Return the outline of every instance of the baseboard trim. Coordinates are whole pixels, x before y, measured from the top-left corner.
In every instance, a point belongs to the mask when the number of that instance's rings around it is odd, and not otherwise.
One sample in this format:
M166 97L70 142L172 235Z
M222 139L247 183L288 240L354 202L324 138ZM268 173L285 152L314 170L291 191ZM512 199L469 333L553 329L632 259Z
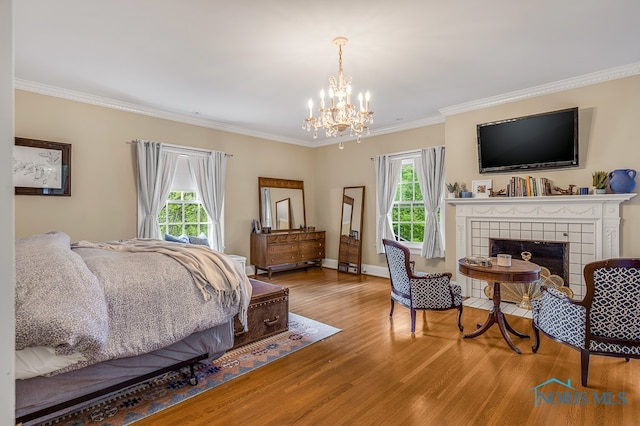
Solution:
M389 278L389 272L387 267L372 265L362 264L362 274L385 278ZM322 263L323 267L331 269L337 269L338 263L337 259L333 259L325 258ZM255 267L252 265L247 265L246 270L247 275L253 276L255 273ZM261 270L258 275L266 274L268 272Z

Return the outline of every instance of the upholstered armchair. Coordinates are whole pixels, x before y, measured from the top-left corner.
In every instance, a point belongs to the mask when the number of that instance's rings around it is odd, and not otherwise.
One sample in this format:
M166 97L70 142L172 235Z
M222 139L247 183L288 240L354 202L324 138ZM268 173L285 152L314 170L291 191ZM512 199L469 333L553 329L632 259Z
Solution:
M457 320L458 328L462 331L461 317L463 308L461 290L459 285L450 281L452 274L447 272L441 273L415 273L413 269L414 264L410 259L410 252L408 248L393 240L383 239L391 283L391 304L390 317L393 316L395 301L409 309L411 317L411 333L415 333L416 310L445 310L454 309L458 310Z
M640 259L610 259L590 263L585 266L584 275L586 286L586 294L583 300L579 301L568 298L557 290L543 287L542 297L532 300L534 344L532 348L534 353L538 351L540 342L539 330L552 339L578 350L581 354L581 380L583 386L587 386L589 359L590 354L626 358L640 358Z

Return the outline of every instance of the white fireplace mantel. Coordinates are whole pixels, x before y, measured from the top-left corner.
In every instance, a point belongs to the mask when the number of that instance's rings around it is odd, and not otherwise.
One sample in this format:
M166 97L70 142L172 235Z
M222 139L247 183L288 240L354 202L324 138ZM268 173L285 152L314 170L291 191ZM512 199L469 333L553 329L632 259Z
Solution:
M447 199L447 203L456 206L456 259L468 256L487 256L485 239L497 237L552 241L566 241L572 243L572 281L571 286L577 296L584 294L584 285L581 274L584 265L590 261L620 256L620 204L636 196L635 192L623 194L524 197L463 198ZM482 289L473 287L471 281L458 274L458 280L462 285L466 296L476 296Z

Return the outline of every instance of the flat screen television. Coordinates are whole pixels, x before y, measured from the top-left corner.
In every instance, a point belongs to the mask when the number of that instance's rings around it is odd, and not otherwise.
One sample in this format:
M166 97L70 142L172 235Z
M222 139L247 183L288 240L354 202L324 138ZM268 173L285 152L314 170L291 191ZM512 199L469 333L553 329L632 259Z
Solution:
M477 137L479 168L479 173L504 172L521 169L546 169L572 167L578 167L578 107L487 123L477 125Z

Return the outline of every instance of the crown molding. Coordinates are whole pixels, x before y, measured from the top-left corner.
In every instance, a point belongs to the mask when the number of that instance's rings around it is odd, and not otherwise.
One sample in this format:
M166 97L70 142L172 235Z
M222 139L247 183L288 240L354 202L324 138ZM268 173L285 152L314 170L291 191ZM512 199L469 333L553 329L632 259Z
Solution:
M530 88L456 105L439 109L439 111L444 117L471 111L499 105L568 90L612 80L629 77L640 74L640 62L592 73Z
M70 100L113 109L128 112L159 118L237 134L280 142L306 146L310 146L309 144L297 139L286 138L279 135L275 135L262 132L258 132L235 126L209 119L171 112L152 107L135 104L109 98L61 88L27 80L16 78L13 83L15 89L27 91L49 96Z
M97 106L164 119L237 134L280 142L315 148L339 143L340 138L328 138L324 141L288 138L277 135L261 132L257 132L209 119L171 112L152 107L140 105L91 94L57 87L22 79L16 78L14 84L15 89L27 91L49 96L80 102ZM392 125L381 128L372 129L370 136L380 135L418 128L444 122L443 115L409 122L396 125ZM355 137L348 136L341 139L344 142L354 141Z
M428 117L423 119L406 122L399 124L390 125L376 129L371 131L371 135L374 136L386 134L399 132L437 124L444 123L445 117L441 115L436 115L438 116Z
M17 78L13 81L15 89L22 90L89 104L183 123L268 140L314 148L345 142L354 141L356 137L328 138L323 141L289 138L278 135L250 130L210 119L172 112L152 107L135 104L114 99L61 88L27 80ZM640 74L640 62L627 65L518 91L443 108L439 109L440 115L398 124L394 124L376 128L371 130L370 137L399 132L442 123L447 116L540 96Z

